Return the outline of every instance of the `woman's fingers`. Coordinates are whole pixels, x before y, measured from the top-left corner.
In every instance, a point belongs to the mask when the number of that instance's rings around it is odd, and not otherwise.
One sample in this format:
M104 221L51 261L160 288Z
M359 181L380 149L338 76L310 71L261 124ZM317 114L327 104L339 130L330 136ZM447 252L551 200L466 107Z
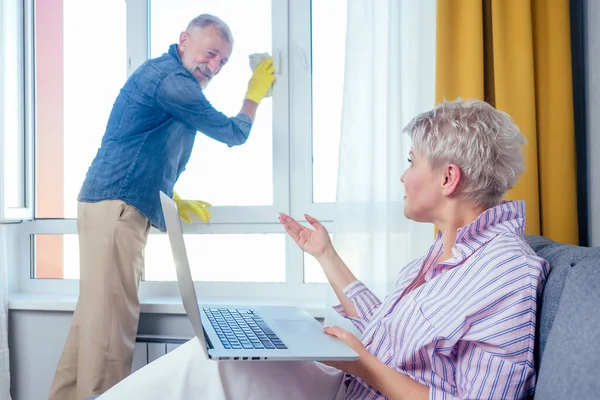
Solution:
M284 228L293 239L297 241L300 239L300 234L302 226L290 217L280 212L279 220L283 224Z
M285 214L281 213L280 214L280 220L284 225L284 226L294 230L294 231L299 232L304 228L303 226L291 217Z
M280 213L279 220L283 224L284 228L296 242L303 248L310 240L315 231L302 225L295 220L291 217L283 213ZM315 228L322 227L319 221L309 216L306 216L308 222L312 224Z
M318 220L314 218L307 214L305 214L305 218L307 222L308 222L316 229L322 228L323 226Z

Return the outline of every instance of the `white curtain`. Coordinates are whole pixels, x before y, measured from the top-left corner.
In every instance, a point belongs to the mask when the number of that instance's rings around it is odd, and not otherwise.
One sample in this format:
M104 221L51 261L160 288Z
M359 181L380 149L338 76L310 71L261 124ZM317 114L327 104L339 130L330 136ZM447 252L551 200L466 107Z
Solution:
M381 299L393 288L399 269L410 260L421 255L433 240L433 226L408 221L403 215L403 202L404 190L399 178L407 165L410 141L401 130L416 114L433 108L435 100L435 0L348 0L345 73L339 161L339 173L333 239L333 244L350 269ZM353 331L353 326L330 310L325 320L326 325L341 325ZM338 304L337 298L331 289L328 299L329 305Z
M8 308L7 292L8 288L7 281L7 262L6 251L1 251L7 249L6 234L6 227L0 226L0 400L10 400L10 384L9 361L8 336L7 330L8 326L7 316Z

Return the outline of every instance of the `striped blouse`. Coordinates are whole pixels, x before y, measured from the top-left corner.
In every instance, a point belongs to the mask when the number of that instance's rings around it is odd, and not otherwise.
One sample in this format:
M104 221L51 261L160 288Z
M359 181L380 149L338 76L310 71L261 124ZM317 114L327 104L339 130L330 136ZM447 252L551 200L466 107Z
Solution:
M430 388L430 399L521 399L534 392L536 377L533 354L536 320L536 301L545 283L549 267L547 261L537 256L524 240L525 204L521 201L503 203L482 213L476 220L458 230L452 258L440 263L435 262L443 252L440 234L425 256L410 263L400 270L395 290L382 302L360 281L353 282L344 289L344 293L353 302L359 318L349 317L340 305L334 307L339 314L352 321L361 333L361 340L368 350L385 364ZM383 395L360 378L346 375L347 399L384 399ZM423 279L425 283L411 291L412 286Z

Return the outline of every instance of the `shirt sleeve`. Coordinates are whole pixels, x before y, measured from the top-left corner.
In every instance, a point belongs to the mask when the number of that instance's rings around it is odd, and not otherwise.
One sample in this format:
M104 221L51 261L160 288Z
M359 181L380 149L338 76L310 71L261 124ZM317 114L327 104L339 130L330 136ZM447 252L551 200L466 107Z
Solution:
M199 84L182 73L175 73L167 76L158 86L155 98L157 105L166 112L206 135L230 146L241 145L247 140L252 126L249 116L242 114L230 118L215 109L206 98Z
M352 322L360 332L363 332L367 325L371 320L376 310L381 304L381 302L376 295L369 290L361 281L356 280L344 288L343 292L346 296L354 305L358 315L358 318L350 316L346 313L341 304L336 305L333 308L338 314Z
M504 399L522 399L534 391L536 375L533 360L536 320L536 298L538 289L542 284L545 275L537 273L536 262L521 257L494 271L486 285L488 290L473 294L478 300L475 307L470 309L465 320L468 328L453 348L452 353L433 358L433 364L438 363L439 370L454 370L454 385L435 385L430 387L430 399L473 399L477 398Z

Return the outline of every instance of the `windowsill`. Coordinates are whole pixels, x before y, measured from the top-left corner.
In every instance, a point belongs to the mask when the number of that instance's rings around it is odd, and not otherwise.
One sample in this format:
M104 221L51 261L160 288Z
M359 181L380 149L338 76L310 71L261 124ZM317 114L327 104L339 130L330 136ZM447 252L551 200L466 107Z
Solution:
M8 304L9 310L65 312L73 312L77 301L77 297L68 295L33 293L13 293L9 295ZM324 318L326 313L326 307L321 304L306 302L300 302L286 303L280 300L268 299L241 299L215 298L205 299L199 298L199 302L203 304L233 304L246 306L259 305L291 305L298 306L306 310L309 314L315 318ZM141 299L140 304L141 313L168 314L186 314L180 297L149 297Z

